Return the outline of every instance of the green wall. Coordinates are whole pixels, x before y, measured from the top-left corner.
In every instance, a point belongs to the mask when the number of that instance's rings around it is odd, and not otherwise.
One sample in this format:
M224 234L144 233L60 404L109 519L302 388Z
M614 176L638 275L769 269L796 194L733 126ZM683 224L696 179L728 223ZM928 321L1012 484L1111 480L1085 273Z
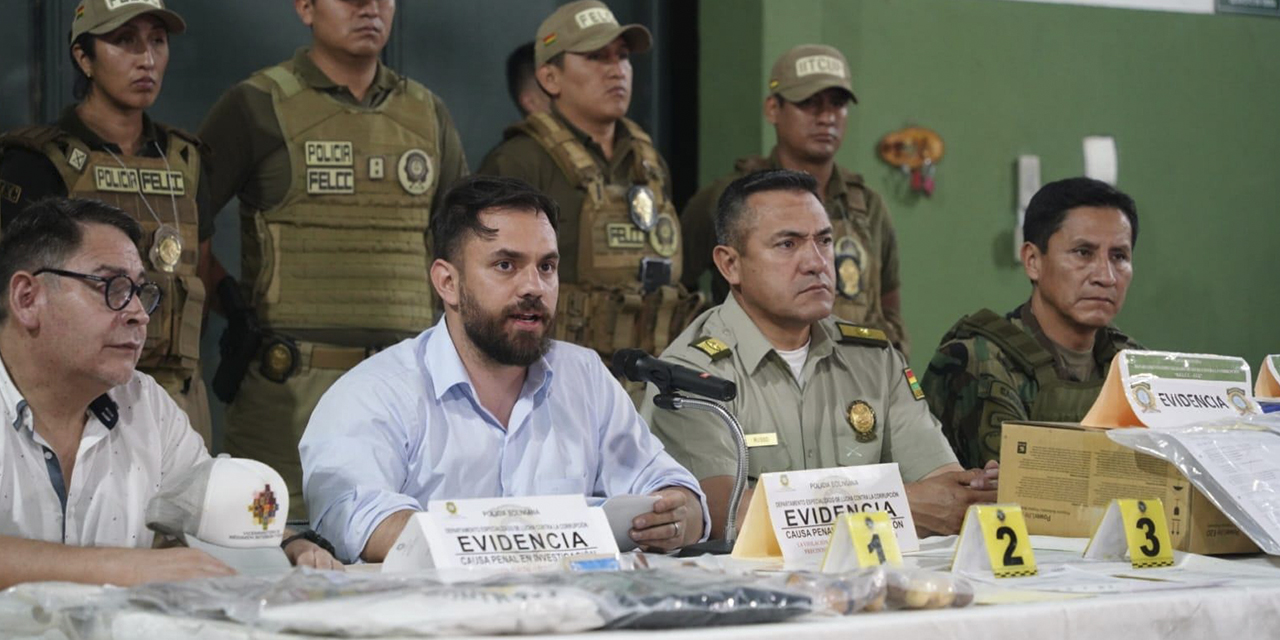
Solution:
M1151 348L1239 355L1256 368L1265 353L1280 353L1280 297L1271 281L1280 259L1280 20L1234 15L1199 15L987 0L701 0L701 182L726 173L734 157L771 148L774 134L759 114L771 61L795 43L818 42L839 47L849 59L860 104L850 111L848 134L837 161L860 172L888 200L898 233L902 265L904 314L913 338L912 365L921 372L943 332L960 316L984 306L1006 312L1028 297L1030 287L1011 250L1016 195L1014 162L1021 153L1041 156L1042 182L1083 173L1082 137L1098 134L1117 138L1119 186L1138 201L1141 231L1135 254L1135 277L1118 325ZM902 174L877 160L873 146L882 135L912 123L936 129L947 142L933 198L911 195Z

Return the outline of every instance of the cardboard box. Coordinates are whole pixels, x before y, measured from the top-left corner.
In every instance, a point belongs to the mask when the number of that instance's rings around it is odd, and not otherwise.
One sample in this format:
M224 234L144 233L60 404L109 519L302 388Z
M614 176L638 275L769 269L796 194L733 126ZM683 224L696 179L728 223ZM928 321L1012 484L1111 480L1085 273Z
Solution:
M1259 552L1259 548L1169 463L1111 442L1104 430L1063 423L1008 423L1003 426L998 501L1021 504L1029 534L1090 538L1112 498L1160 498L1164 503L1173 544L1179 550L1208 555Z

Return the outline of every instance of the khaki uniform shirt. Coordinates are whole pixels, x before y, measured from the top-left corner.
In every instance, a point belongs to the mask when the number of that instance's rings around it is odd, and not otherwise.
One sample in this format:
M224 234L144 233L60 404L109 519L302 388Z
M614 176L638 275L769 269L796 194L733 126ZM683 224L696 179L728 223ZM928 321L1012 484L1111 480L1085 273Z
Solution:
M528 182L556 202L560 209L558 232L560 257L559 270L561 283L577 283L579 220L585 196L581 186L559 168L554 159L537 141L527 135L519 134L505 140L486 156L477 170L478 174L514 177ZM606 160L602 148L587 134L568 121L553 106L552 115L573 133L600 167L608 184L631 184L636 153L630 133L624 125L616 124L613 156ZM661 169L666 192L669 198L670 173L664 159Z
M725 404L747 433L766 439L776 436L776 443L749 447L749 477L757 478L761 473L897 462L905 482L913 482L956 460L925 402L913 395L901 354L892 348L840 342L842 334L831 317L814 324L801 384L732 295L723 304L701 314L660 357L735 382L738 391L736 399ZM736 474L736 449L726 427L712 414L694 410L673 412L654 406L655 387L650 385L640 412L670 453L699 479ZM849 420L849 409L857 400L868 404L876 417L869 442L859 442ZM718 338L731 352L715 359L693 345L708 337Z
M200 136L212 150L210 177L212 202L218 211L235 195L249 208L261 211L270 210L284 199L291 185L291 167L288 149L285 143L270 94L243 82L230 88L212 108L201 126ZM324 92L343 102L369 107L379 105L401 81L400 75L380 63L373 84L359 102L348 88L332 81L308 58L306 47L295 52L293 62L306 85L314 90ZM437 115L442 154L439 163L439 185L434 210L443 200L442 195L454 182L468 173L463 147L444 103L432 93Z
M691 291L698 289L699 280L706 270L712 273L712 296L715 303L724 302L729 292L729 285L715 266L712 257L716 245L715 228L716 211L720 197L732 181L758 168L782 169L775 147L768 158L750 156L737 160L734 174L719 179L700 190L689 201L681 214L683 249L683 284ZM865 186L861 176L836 165L824 195L824 205L832 221L851 219L845 196L850 188L862 188L867 204L866 227L870 236L866 251L871 258L879 261L879 279L866 283L867 294L878 302L881 297L900 288L899 261L896 234L885 202L877 193ZM847 321L882 329L893 343L907 351L907 333L899 310L884 310L879 314L868 314L862 317L844 317L837 303L836 315ZM865 264L862 271L875 273L871 266Z

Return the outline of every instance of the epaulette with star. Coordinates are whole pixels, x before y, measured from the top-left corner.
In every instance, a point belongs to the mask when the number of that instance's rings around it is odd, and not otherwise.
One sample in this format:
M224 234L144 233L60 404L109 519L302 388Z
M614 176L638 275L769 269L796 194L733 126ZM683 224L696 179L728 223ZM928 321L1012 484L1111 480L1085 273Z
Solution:
M718 338L710 337L703 337L696 340L690 345L706 354L713 362L731 355L731 348L724 342Z
M884 332L878 329L856 325L852 323L837 320L836 324L841 336L840 340L841 344L855 344L883 348L887 348L892 345Z

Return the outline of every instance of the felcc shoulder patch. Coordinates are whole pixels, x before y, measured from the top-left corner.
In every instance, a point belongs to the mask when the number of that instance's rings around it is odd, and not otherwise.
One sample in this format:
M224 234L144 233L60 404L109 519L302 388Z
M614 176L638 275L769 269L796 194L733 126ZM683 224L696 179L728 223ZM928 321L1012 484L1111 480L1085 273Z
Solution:
M858 344L883 348L888 348L890 343L885 333L881 330L857 325L842 321L835 321L841 336L840 342L847 344Z
M715 361L727 357L731 354L731 349L725 342L713 337L707 337L695 341L690 345L709 356L712 361Z

